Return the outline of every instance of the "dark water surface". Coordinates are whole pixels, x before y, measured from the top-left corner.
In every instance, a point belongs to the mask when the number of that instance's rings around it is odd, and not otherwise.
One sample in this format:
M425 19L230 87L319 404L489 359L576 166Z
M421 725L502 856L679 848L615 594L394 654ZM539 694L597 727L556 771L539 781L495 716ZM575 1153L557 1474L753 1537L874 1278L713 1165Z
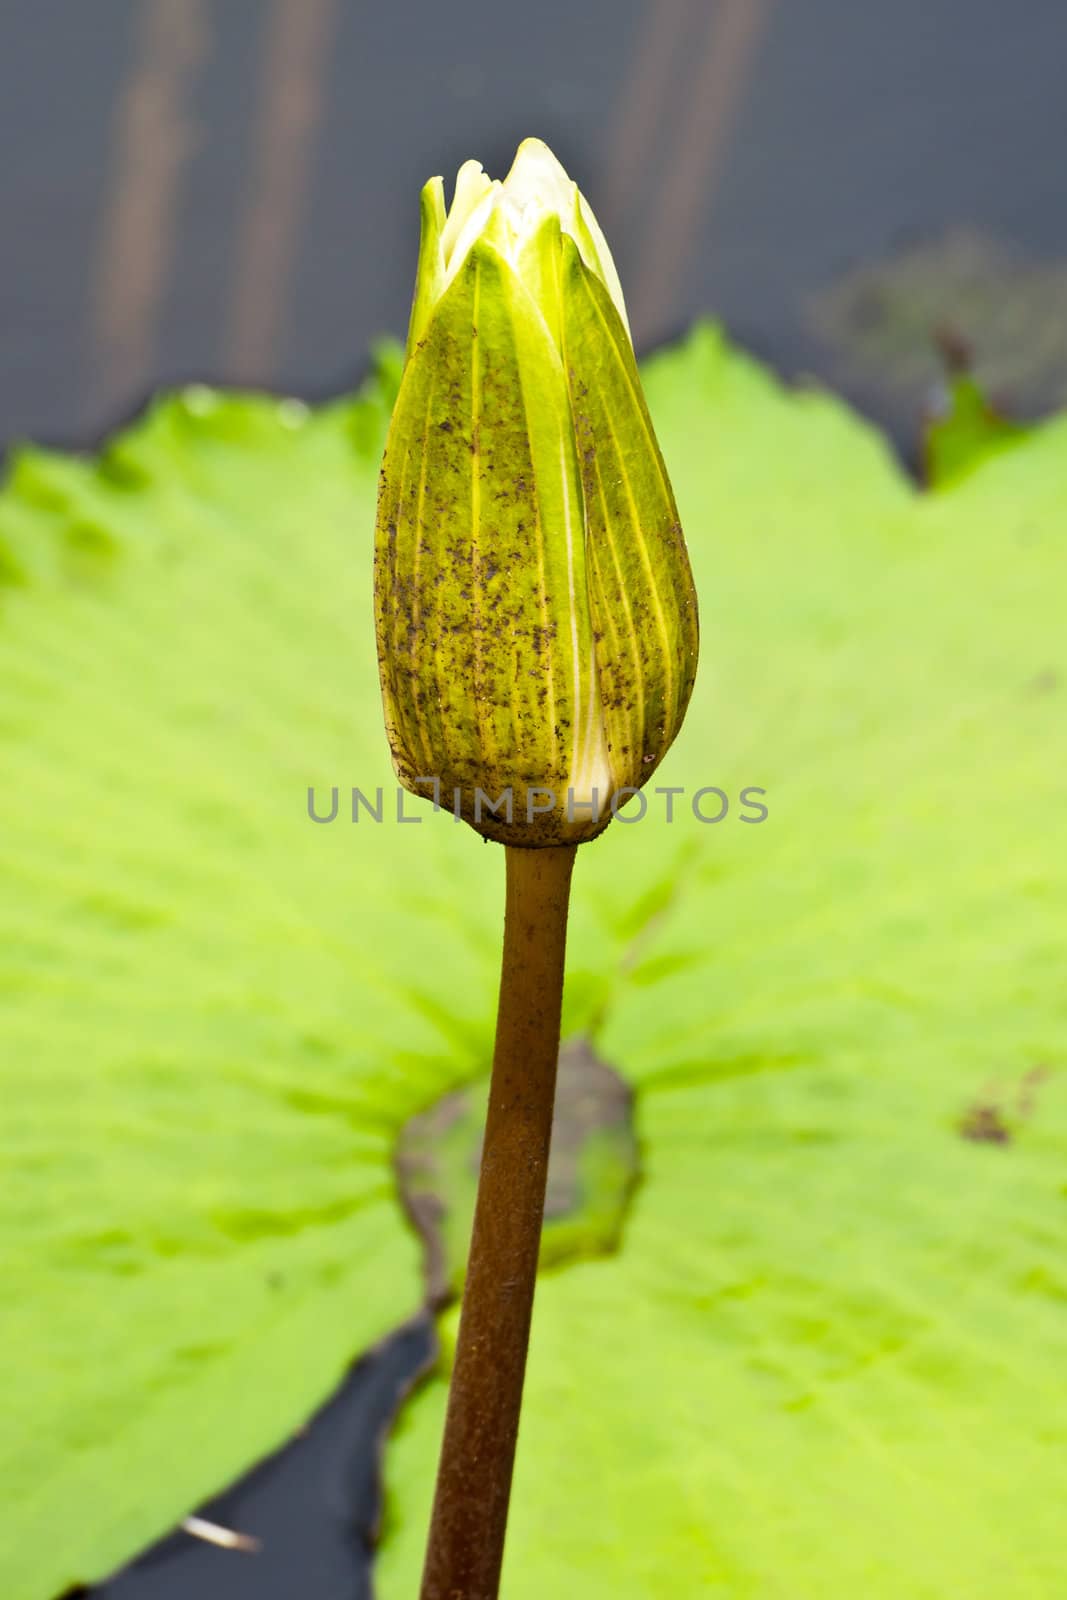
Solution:
M377 1351L358 1363L337 1393L293 1442L201 1509L201 1515L218 1526L254 1538L260 1547L254 1552L224 1550L179 1530L107 1583L83 1594L97 1600L253 1600L370 1600L370 1560L380 1510L379 1447L401 1397L432 1357L433 1339L428 1319L406 1325Z
M525 8L481 0L394 5L315 0L4 0L0 57L0 162L0 437L80 442L101 432L158 386L189 380L263 384L312 396L341 388L363 369L370 340L405 327L416 247L418 187L473 153L501 175L519 138L535 132L552 142L592 197L615 248L639 344L646 348L709 312L787 371L814 370L851 389L869 408L906 429L931 362L926 327L901 330L880 284L844 305L832 296L844 275L928 241L934 285L924 323L949 310L981 348L1001 294L1002 246L1044 265L1067 257L1061 162L1067 138L1067 13L1062 0L896 0L892 6L824 0L549 0ZM941 241L963 229L973 236L988 294L960 294L975 272L938 256ZM1063 304L1055 293L1003 336L1039 349ZM1013 358L1009 386L1028 404L1043 402L1050 383Z

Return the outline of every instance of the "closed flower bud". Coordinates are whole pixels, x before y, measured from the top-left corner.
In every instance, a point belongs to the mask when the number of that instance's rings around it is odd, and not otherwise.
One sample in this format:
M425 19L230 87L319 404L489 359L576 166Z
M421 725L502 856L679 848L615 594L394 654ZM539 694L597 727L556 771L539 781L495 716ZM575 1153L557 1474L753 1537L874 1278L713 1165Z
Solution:
M475 161L461 167L447 215L441 178L431 179L422 193L422 239L405 365L382 465L376 542L375 609L386 727L399 782L460 815L484 835L513 845L550 846L594 837L609 823L615 805L648 780L679 731L695 678L698 637L696 596L675 503L644 400L616 268L591 210L546 145L527 139L504 182L490 181Z

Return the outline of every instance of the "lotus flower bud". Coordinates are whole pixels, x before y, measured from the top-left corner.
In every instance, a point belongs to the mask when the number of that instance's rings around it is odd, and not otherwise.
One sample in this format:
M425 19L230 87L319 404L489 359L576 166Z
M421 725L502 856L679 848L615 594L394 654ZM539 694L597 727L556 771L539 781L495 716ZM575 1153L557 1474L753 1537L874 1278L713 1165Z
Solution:
M475 161L461 167L447 214L441 178L431 179L422 193L422 238L406 358L381 470L375 558L376 627L386 726L397 776L404 787L456 812L484 835L514 845L544 846L590 839L607 826L617 805L649 779L679 730L693 686L699 645L696 596L675 502L642 394L621 289L608 247L589 206L546 145L527 139L504 182L490 180Z

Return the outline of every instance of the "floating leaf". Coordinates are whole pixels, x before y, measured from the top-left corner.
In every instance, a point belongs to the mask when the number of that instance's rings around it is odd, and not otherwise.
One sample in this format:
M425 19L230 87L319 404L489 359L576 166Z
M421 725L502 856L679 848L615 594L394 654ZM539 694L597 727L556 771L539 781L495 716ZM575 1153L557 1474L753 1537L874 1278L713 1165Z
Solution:
M0 1592L14 1600L48 1600L68 1584L102 1576L291 1433L359 1354L415 1309L422 1296L418 1245L403 1222L390 1162L404 1120L448 1085L482 1072L491 1043L500 859L480 853L445 816L418 827L350 822L352 784L393 807L392 775L383 741L369 598L370 537L383 412L375 397L318 411L197 390L163 401L92 463L33 452L18 459L0 509L0 543L20 581L0 593L0 717L4 772L0 858L0 1069L4 1076L3 1313L6 1389L1 1465ZM316 827L306 812L309 783L325 809L332 785L341 789L337 823ZM107 529L106 551L71 536L86 525Z
M707 641L690 719L655 781L688 793L647 796L648 814L583 849L577 868L565 1021L633 1086L643 1172L616 1253L548 1271L539 1286L505 1579L507 1595L697 1593L897 1597L1056 1593L1065 1576L1056 1512L1067 1485L1062 1357L1067 1007L1061 972L1067 872L1064 595L1067 427L1058 421L933 497L916 493L873 433L829 398L786 392L707 329L647 367L648 393L697 570ZM373 397L317 410L200 390L162 402L94 462L24 453L0 504L0 749L4 760L0 870L0 1072L4 1073L3 1330L6 1372L0 1589L14 1600L43 1600L124 1560L299 1425L353 1357L409 1314L423 1294L417 1243L402 1214L391 1165L403 1124L487 1069L499 954L502 854L411 799L399 826L380 718L369 601L370 525L384 402ZM437 1381L412 1398L387 1457L391 1501L379 1583L384 1600L415 1591L444 1390ZM973 1137L975 1107L997 1107L1007 1140ZM353 785L395 820L349 822ZM338 786L337 822L308 820L308 785L325 813Z
M928 423L923 437L926 481L933 487L942 487L977 467L991 456L1019 443L1030 432L1026 426L1004 416L993 407L979 383L965 371L950 376L942 409Z
M971 228L954 227L894 247L883 259L861 262L818 291L805 308L807 324L845 379L891 405L907 427L941 378L939 347L945 334L970 346L975 377L989 393L1010 395L1013 409L1037 414L1067 402L1067 263L1062 259L1029 255L1013 241Z
M767 821L709 826L593 1032L596 1045L634 1083L643 1172L619 1253L539 1282L503 1585L510 1600L556 1593L619 1600L657 1594L901 1599L1056 1594L1067 1579L1056 1508L1067 1491L1067 1402L1063 1395L1067 997L1062 972L1067 906L1067 636L1061 623L1067 566L1067 427L1062 420L933 498L912 491L868 429L826 398L786 394L706 332L650 366L648 389L692 547L706 626L705 663L670 783L766 787ZM441 1379L412 1400L387 1457L390 1523L378 1570L381 1600L415 1593L444 1408ZM610 919L670 830L647 821L628 840L580 861L577 882ZM974 1138L975 1103L999 1107L1007 1141Z

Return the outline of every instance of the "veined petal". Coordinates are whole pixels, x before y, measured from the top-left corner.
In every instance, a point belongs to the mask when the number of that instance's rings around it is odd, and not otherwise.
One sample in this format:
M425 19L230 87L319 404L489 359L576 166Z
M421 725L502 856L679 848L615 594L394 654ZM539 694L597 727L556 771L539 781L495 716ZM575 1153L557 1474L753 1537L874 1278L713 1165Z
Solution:
M424 189L420 267L405 366L383 462L376 547L376 618L385 717L396 770L409 790L435 794L483 834L512 844L543 845L591 837L605 826L617 791L647 782L680 727L694 682L697 647L696 599L674 501L644 402L614 262L594 215L555 157L540 141L527 140L503 183L489 179L477 161L462 166L447 217L439 178Z
M513 264L529 301L529 310L543 318L549 335L557 352L562 353L561 258L561 228L559 216L550 212L520 243Z
M606 286L586 265L577 246L564 235L562 277L563 346L584 495L590 600L603 709L613 770L631 774L620 782L644 784L668 749L681 724L694 683L698 649L698 624L696 595L675 502L645 402L629 336Z
M449 285L461 270L474 242L487 231L498 205L501 187L498 180L487 181L488 185L464 218L447 255L444 283Z
M513 165L502 185L503 197L519 215L525 214L530 218L526 232L532 232L538 225L538 220L547 210L557 217L563 231L569 233L578 245L586 265L601 277L629 334L629 327L621 285L608 244L591 208L556 156L540 139L528 138L519 146Z
M457 175L452 204L449 209L442 233L442 247L445 267L447 267L460 234L471 215L493 187L493 182L484 171L479 161L471 159L461 166Z
M415 292L409 326L407 349L410 356L423 334L430 315L444 287L445 262L442 238L446 223L443 182L440 176L430 179L423 187L420 197L421 233Z
M476 787L493 797L511 788L516 822L524 820L527 788L551 789L558 801L552 812L535 818L525 842L542 844L598 832L610 782L586 572L582 493L564 368L546 322L512 267L486 239L479 238L438 303L403 376L383 465L376 548L376 614L387 727L399 777L417 793L416 777L439 777L444 805L459 788L461 813L472 821ZM576 828L566 822L567 788L581 805L597 789L598 816L579 810ZM512 827L497 834L515 843L522 830ZM493 824L483 813L479 830L493 835Z
M607 241L590 206L575 184L575 205L573 235L579 245L585 264L598 273L609 293L632 345L632 337L621 282Z

